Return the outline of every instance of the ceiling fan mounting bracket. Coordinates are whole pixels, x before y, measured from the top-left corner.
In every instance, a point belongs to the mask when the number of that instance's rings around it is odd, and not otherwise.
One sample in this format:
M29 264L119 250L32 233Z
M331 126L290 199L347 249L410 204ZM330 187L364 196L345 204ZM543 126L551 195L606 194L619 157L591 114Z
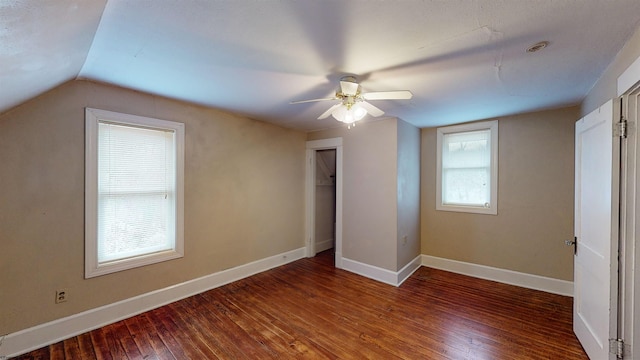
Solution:
M357 78L355 76L349 75L347 76L342 76L340 79L340 81L350 82L353 83L357 83Z

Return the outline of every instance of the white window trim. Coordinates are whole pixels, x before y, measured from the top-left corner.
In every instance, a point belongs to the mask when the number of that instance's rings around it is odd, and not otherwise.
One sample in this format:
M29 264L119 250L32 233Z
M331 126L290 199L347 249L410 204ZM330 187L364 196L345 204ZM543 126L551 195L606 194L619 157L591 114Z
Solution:
M89 278L182 257L184 256L184 138L185 131L183 123L138 116L90 108L85 108L86 137L85 172L85 278ZM104 121L175 131L176 137L176 221L175 226L176 232L175 249L125 259L102 264L98 263L97 246L97 233L98 225L97 221L98 207L98 125L100 121Z
M498 121L495 120L444 127L437 128L437 163L436 186L436 210L447 211L486 214L497 215L498 167ZM442 141L445 134L475 131L480 130L490 130L491 141L490 200L489 207L452 205L447 205L442 203Z

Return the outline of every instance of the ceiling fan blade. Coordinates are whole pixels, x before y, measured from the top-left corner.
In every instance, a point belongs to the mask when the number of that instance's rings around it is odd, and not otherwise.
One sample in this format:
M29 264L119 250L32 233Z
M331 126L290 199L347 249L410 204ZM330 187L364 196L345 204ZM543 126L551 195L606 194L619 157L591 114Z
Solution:
M324 98L314 99L295 101L291 101L290 104L295 104L313 102L323 101L332 100L339 100L335 97L331 97L333 98Z
M364 101L363 101L359 103L364 109L366 109L368 114L375 117L380 116L384 114L384 111Z
M366 100L392 100L407 99L411 99L413 95L411 91L405 90L399 90L397 91L370 92L362 94L362 97Z
M340 103L335 105L334 105L331 107L321 115L317 118L319 119L323 119L327 118L332 114L334 110L343 105Z

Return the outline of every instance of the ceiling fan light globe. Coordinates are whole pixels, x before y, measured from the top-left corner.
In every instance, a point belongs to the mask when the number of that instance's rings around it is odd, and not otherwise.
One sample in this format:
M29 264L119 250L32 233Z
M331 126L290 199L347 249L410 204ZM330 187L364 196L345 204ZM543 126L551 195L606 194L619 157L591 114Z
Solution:
M334 111L331 114L337 121L344 122L345 117L348 110L347 110L346 106L340 106Z
M344 123L349 124L350 124L356 121L352 110L348 110L345 114L343 121Z
M359 106L352 109L355 120L360 120L365 116L367 115L367 110L364 108Z

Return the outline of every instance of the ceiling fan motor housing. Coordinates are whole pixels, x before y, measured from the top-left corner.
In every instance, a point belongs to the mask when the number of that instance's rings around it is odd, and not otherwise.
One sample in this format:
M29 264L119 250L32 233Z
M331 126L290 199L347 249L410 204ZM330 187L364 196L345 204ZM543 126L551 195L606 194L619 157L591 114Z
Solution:
M357 79L353 76L345 76L340 79L340 89L341 89L340 93L344 96L355 96L359 95L360 91L360 86L357 81Z

